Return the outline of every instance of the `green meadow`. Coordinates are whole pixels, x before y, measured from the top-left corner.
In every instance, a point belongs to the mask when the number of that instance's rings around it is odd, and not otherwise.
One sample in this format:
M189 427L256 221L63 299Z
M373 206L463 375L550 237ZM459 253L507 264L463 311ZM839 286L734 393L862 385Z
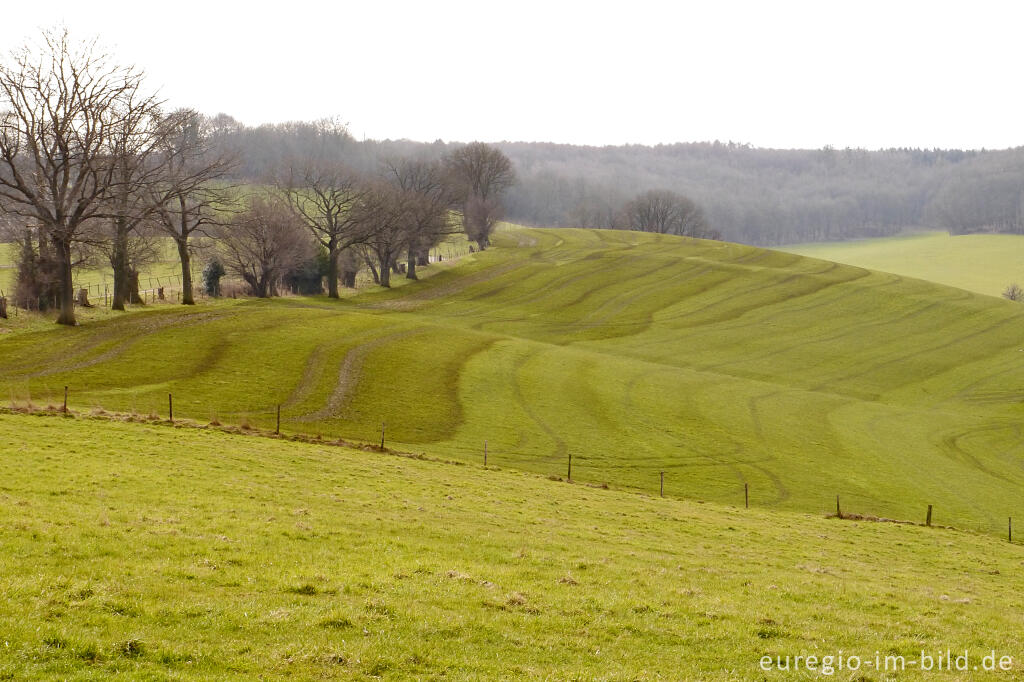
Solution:
M927 232L886 238L838 242L824 242L786 246L781 249L792 253L936 282L988 295L998 296L1012 283L1024 284L1024 236L1004 234L981 234L951 235L945 232Z
M739 245L627 232L525 229L500 233L496 248L474 254L424 280L387 291L373 288L343 302L317 298L221 301L187 308L164 304L146 312L104 316L72 330L30 325L0 336L0 391L12 404L59 404L68 385L72 408L166 416L171 393L176 416L272 430L280 404L283 431L378 443L383 425L387 444L404 451L480 464L486 444L490 464L545 475L566 476L571 455L574 479L628 490L657 491L664 471L666 496L736 505L749 487L751 506L821 514L834 509L837 494L847 512L921 521L931 503L936 523L1003 534L1009 516L1024 516L1019 490L1024 483L1021 392L1024 381L1024 308L1008 301L895 275Z
M834 679L976 679L992 652L1015 672L990 674L991 679L1011 679L1019 668L1024 587L1021 546L983 534L948 529L846 521L808 514L679 500L562 482L506 468L424 461L380 453L155 423L5 413L0 422L0 679L314 679L763 680L820 679L828 656ZM947 649L969 653L967 672L920 673L921 651L934 658ZM776 660L815 656L815 670L780 672Z

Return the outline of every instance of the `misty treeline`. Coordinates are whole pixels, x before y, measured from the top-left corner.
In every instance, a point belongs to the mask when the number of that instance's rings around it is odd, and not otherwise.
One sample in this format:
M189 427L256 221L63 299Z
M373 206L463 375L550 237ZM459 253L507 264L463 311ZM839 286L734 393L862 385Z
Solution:
M673 189L695 201L704 211L709 225L727 240L760 245L884 236L919 227L946 229L955 234L984 231L1024 233L1024 148L998 151L923 150L901 149L870 151L855 149L775 150L718 142L655 146L589 147L528 143L507 143L498 146L514 161L520 181L507 199L510 219L536 224L608 227L623 219L616 211L638 192L655 188Z
M761 245L885 236L916 228L945 229L952 233L989 232L1024 233L1024 148L991 151L896 149L873 151L858 149L774 150L733 143L695 143L649 146L586 147L548 143L504 142L495 144L512 162L518 179L506 196L506 216L509 221L540 226L640 229L629 206L648 192L671 192L693 202L703 213L703 228L692 236L719 236L726 240ZM240 151L242 177L258 177L290 156L317 145L317 123L295 123L246 127L225 114L211 119L224 144ZM333 153L357 167L371 168L380 156L420 154L437 158L459 145L441 142L419 143L406 140L356 140L346 134L333 140Z
M158 258L169 240L174 244L181 267L181 303L193 304L192 260L198 250L204 255L203 285L215 294L225 273L243 280L253 296L273 296L283 287L306 293L320 293L326 280L328 296L339 297L338 283L354 287L357 272L365 265L380 285L389 286L392 272L416 279L416 270L429 263L429 250L460 230L484 250L503 211L503 196L516 180L511 162L498 148L481 143L462 144L439 155L419 151L362 159L336 152L352 140L343 126L329 120L295 128L312 136L291 135L306 145L268 146L274 153L255 170L222 117L209 118L190 110L165 111L136 68L117 65L93 43L75 42L64 30L43 32L41 43L16 50L0 68L0 222L5 238L18 244L15 305L33 309L59 309L58 323L75 325L75 305L90 305L85 291L74 293L74 268L102 259L115 275L111 308L123 310L126 303L139 303L139 269Z

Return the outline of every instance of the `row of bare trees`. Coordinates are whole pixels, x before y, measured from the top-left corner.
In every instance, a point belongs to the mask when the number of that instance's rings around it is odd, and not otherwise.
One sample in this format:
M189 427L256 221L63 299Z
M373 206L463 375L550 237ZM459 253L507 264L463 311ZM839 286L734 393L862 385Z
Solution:
M516 180L509 158L494 147L477 142L458 148L441 159L398 158L381 163L377 173L356 172L336 158L309 153L275 170L248 191L232 175L234 154L212 141L210 131L217 123L191 110L164 111L160 99L146 91L141 71L117 65L93 43L75 43L66 30L43 32L41 43L16 50L0 68L0 215L21 245L16 303L28 307L59 307L58 323L76 324L72 268L99 253L114 270L113 309L138 301L139 265L155 258L170 237L181 263L182 303L193 304L192 259L200 240L258 296L273 296L288 276L326 281L328 296L339 297L339 280L350 287L364 264L382 286L389 286L391 274L402 270L413 280L431 248L460 228L484 250L502 211L501 197ZM337 124L317 127L318 134L338 136Z
M227 159L209 155L198 132L200 117L189 109L163 113L159 100L145 90L140 71L116 65L92 43L73 43L66 31L43 33L43 45L25 47L13 53L9 63L0 64L0 209L19 224L22 250L19 290L20 298L35 298L44 305L55 299L61 324L75 325L73 269L83 249L90 247L105 254L114 272L113 308L118 309L138 298L137 272L131 266L153 248L152 235L161 230L175 238L183 255L183 277L188 277L187 256L189 239L197 224L209 220L210 211L199 208L217 199L219 181L231 166ZM192 302L188 286L185 301Z

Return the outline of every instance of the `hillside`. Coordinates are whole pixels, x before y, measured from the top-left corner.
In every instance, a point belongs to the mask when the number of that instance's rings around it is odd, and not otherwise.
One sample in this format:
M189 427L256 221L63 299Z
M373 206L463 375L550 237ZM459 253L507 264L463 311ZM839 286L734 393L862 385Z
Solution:
M377 442L384 421L387 443L405 450L480 464L486 440L490 464L563 477L572 454L574 479L657 492L662 470L667 496L740 504L747 483L752 505L818 513L833 509L838 493L846 511L922 521L930 503L938 523L1002 533L1009 515L1023 518L1024 444L1020 430L1024 309L1006 301L893 275L750 247L626 232L567 230L524 230L501 234L495 247L421 283L332 303L322 298L219 302L188 309L166 306L76 328L14 333L0 341L0 389L15 402L59 403L67 384L72 407L166 415L169 392L178 416L273 428L277 406L282 405L283 430Z
M448 465L340 448L157 425L0 414L0 547L0 679L593 679L809 679L813 674L762 673L762 656L808 656L861 657L861 679L877 679L875 656L904 656L907 670L899 679L917 679L921 651L968 650L973 667L992 651L1017 658L1024 589L1020 547L983 535L944 529L842 521L809 515L701 504L566 484L503 469ZM968 673L945 673L943 679L975 679ZM852 679L855 673L843 668L836 678Z
M792 253L926 280L998 297L1010 283L1024 283L1024 236L1003 234L981 234L953 235L943 232L924 233L876 239L791 245L779 249Z

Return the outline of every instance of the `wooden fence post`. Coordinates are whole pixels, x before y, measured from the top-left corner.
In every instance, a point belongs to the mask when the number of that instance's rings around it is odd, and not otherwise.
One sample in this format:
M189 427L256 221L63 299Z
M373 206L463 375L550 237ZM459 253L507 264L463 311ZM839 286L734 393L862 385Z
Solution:
M930 503L927 510L926 525L930 527L932 524L932 506Z
M843 518L840 505L840 499L838 494L836 497L836 514L837 518L841 519Z
M381 434L381 442L380 447L382 451L385 447L385 432L386 422L382 421Z
M62 410L64 414L67 414L68 391L68 386L64 386L64 393L63 408Z
M174 421L173 416L173 402L172 395L170 392L168 395L169 417L169 422L173 424Z
M567 482L571 482L572 457L571 453L572 452L568 453L568 461Z

